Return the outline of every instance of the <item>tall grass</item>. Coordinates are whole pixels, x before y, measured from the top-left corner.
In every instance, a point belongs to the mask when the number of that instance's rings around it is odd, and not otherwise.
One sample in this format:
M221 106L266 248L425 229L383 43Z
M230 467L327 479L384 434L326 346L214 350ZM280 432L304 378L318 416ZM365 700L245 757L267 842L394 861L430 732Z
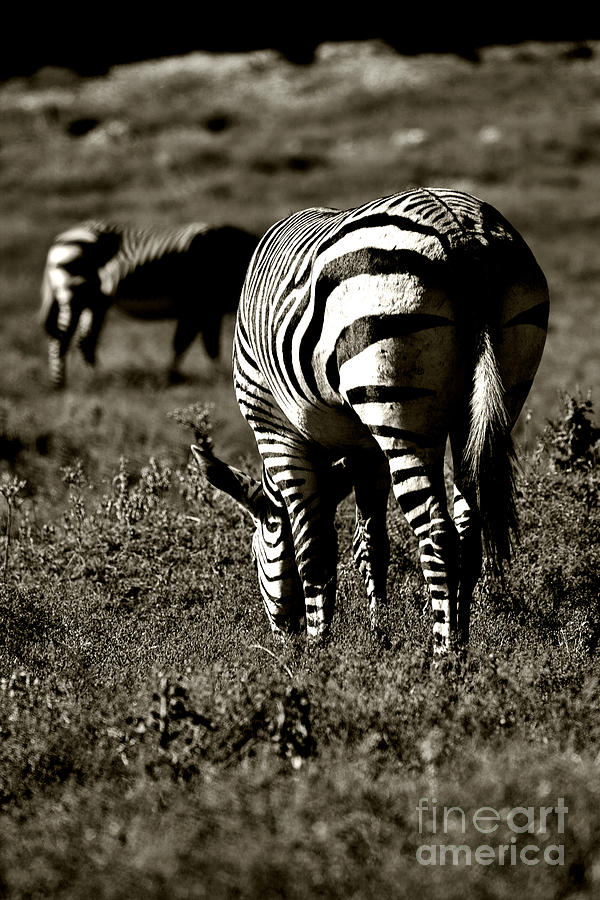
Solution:
M423 613L424 590L408 528L391 509L390 648L384 649L370 634L363 591L349 561L353 511L348 500L337 513L340 547L338 607L330 647L310 652L300 638L282 646L269 636L251 563L247 522L234 504L202 483L194 467L174 468L153 458L137 471L124 459L104 483L90 482L81 463L63 468L66 510L42 525L30 499L17 509L6 576L0 587L0 729L1 875L8 896L213 896L408 896L424 888L431 897L465 894L505 897L526 891L533 897L560 897L570 890L598 891L600 819L595 789L600 739L598 492L600 483L594 431L577 444L567 436L592 416L586 402L572 397L525 466L519 503L524 540L503 589L487 574L476 594L470 652L466 662L442 670L430 667L430 613ZM512 846L508 812L517 807L556 807L561 797L568 808L563 832L554 813L546 832L516 834L515 854L534 844L541 863L475 864L422 867L415 856L422 845ZM430 815L419 832L417 806L422 797L427 808L460 807L466 819L446 832L435 829ZM482 806L498 811L499 833L484 837L471 822Z

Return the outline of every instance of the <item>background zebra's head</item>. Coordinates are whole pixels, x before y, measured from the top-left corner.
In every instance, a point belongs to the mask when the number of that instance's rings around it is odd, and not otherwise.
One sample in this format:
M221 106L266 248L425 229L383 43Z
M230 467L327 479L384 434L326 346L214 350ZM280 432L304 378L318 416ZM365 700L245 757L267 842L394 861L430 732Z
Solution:
M47 345L50 380L53 388L64 388L66 381L66 354L74 336L79 333L79 344L81 352L88 363L94 365L97 334L90 337L93 312L81 298L73 298L67 303L62 304L55 298L49 300L42 312L42 324L47 336Z

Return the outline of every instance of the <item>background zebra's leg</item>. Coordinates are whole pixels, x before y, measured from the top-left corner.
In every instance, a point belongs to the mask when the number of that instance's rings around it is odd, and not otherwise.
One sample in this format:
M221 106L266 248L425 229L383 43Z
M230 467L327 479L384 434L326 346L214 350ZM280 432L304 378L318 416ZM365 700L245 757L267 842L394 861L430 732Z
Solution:
M94 304L83 310L78 329L78 345L83 357L88 364L95 365L96 359L96 351L100 333L106 317L107 309L107 304L102 301L95 300Z
M65 386L66 378L66 355L78 325L81 312L81 307L75 305L71 291L66 291L56 302L58 309L55 327L49 335L48 340L48 356L50 380L54 388L59 389Z
M179 383L185 380L180 370L180 368L184 355L191 345L198 333L198 327L197 322L189 317L184 316L177 321L173 343L173 358L171 366L168 373L168 379L171 384Z
M362 454L353 458L351 464L355 490L356 508L356 523L353 544L354 557L356 565L365 582L371 626L375 631L379 631L381 607L385 605L390 546L387 529L387 505L391 481L387 462L383 454L378 452L370 454Z
M54 337L49 337L47 342L48 360L49 373L51 385L55 389L60 389L64 387L66 380L66 365L65 356L66 350L61 339Z
M205 322L201 330L204 347L207 353L211 359L215 360L219 357L220 346L221 320L212 319Z

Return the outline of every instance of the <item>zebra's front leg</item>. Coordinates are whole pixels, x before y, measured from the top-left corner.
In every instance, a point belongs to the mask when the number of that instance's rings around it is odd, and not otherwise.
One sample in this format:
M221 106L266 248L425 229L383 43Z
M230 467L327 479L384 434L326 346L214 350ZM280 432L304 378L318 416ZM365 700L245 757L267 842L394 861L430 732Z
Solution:
M256 569L264 608L273 634L282 637L299 632L304 615L302 588L296 566L294 547L288 514L285 503L278 488L263 464L262 485L264 496L264 504L253 539L252 554Z
M307 637L316 641L325 640L329 633L335 605L337 562L337 535L334 522L335 505L330 496L330 465L317 470L312 462L305 460L301 464L295 459L293 469L294 490L285 494L294 545L296 564L304 595Z
M58 302L58 312L56 326L48 338L48 359L51 384L54 389L62 389L66 382L66 356L70 345L77 328L81 311L79 307L71 303L71 296L70 292Z
M335 607L337 579L337 535L332 516L313 507L311 518L306 520L306 525L298 524L304 516L296 518L293 525L295 539L296 561L304 595L306 618L306 628L308 639L325 640L329 634Z
M373 454L356 456L352 461L352 474L354 482L356 505L356 521L353 544L354 559L357 567L364 581L366 589L370 622L373 631L379 634L381 627L381 608L386 605L387 593L387 574L389 562L390 546L387 530L387 504L391 480L386 458L378 452Z

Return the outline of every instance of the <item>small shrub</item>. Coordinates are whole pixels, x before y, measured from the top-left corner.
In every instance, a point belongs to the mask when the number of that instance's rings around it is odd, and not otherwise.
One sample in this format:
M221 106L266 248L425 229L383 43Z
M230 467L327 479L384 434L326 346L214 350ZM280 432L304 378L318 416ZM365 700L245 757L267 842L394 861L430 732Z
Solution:
M556 467L563 471L581 470L585 468L590 468L598 464L600 458L599 453L600 428L596 427L592 421L594 412L590 395L584 400L580 396L575 396L565 393L562 398L563 410L562 415L549 423L542 438L541 448L547 452Z
M215 408L215 404L206 404L197 402L182 408L178 408L168 413L168 416L173 419L181 425L191 430L197 442L204 441L210 441L214 428L214 423L213 421Z

